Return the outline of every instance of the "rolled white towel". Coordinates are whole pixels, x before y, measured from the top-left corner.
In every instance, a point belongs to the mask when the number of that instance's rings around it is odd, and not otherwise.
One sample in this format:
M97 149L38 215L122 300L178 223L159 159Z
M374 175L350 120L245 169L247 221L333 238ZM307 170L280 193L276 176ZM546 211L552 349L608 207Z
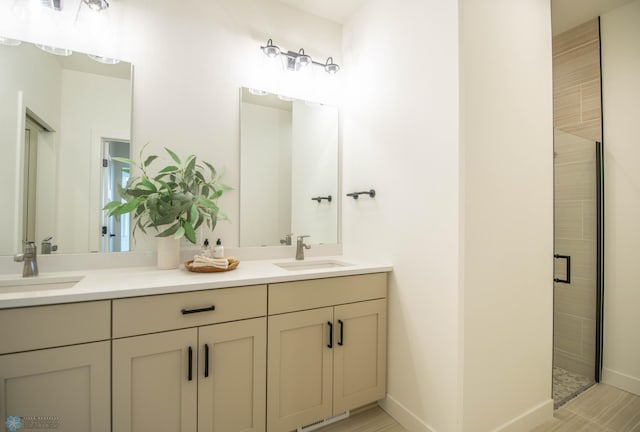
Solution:
M211 258L199 255L195 255L192 264L193 267L204 267L209 266L227 270L229 263L226 258Z

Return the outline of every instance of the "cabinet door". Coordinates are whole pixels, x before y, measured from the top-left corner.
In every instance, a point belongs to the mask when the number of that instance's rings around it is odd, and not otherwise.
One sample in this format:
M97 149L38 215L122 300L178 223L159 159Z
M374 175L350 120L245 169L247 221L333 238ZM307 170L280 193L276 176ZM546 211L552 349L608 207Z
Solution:
M196 402L197 392L197 328L113 340L113 380L112 385L113 399L113 430L119 432L196 432L197 410ZM188 378L191 369L191 379Z
M386 300L376 300L337 306L335 308L335 325L336 341L334 355L334 415L383 398L386 390Z
M265 432L266 382L266 317L249 320L208 326L199 328L199 353L198 390L198 432Z
M329 323L333 323L333 308L327 308L270 316L268 320L268 354L267 415L269 432L284 432L332 416L332 402L333 350L328 346L331 338Z
M0 356L0 417L3 422L10 416L21 417L24 429L52 429L71 432L110 432L110 343L106 341L80 345L34 351Z

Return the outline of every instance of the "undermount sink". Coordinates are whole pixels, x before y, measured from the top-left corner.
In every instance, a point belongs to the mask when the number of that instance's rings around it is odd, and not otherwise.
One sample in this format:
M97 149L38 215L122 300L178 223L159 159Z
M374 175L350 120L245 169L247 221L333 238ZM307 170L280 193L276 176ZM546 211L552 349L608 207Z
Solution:
M39 276L33 277L4 279L0 280L0 293L49 290L71 288L84 278L84 276L50 276Z
M328 268L347 267L352 266L352 264L340 261L334 260L319 260L317 261L296 261L290 262L276 263L275 265L285 270L291 271L306 270L324 269Z

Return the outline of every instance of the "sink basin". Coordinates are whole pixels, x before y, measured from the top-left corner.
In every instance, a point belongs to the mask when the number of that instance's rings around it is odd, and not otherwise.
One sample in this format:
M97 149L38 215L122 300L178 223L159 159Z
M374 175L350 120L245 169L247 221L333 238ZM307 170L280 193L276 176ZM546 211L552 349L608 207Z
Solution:
M0 279L0 293L49 290L58 289L66 289L74 286L85 277L83 276L38 276L25 278L19 277L8 279Z
M280 263L276 263L275 265L285 270L291 271L324 269L331 268L352 266L352 264L335 260L320 260L316 261L297 261Z

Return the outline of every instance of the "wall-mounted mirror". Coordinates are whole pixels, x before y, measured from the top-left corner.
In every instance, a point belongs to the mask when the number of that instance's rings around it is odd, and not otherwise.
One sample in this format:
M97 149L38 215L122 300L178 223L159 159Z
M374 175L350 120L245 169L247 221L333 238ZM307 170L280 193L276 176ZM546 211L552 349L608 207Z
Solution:
M127 220L117 223L104 219L101 209L105 201L117 198L117 184L126 181L128 170L110 162L110 156L128 156L131 132L132 65L128 63L105 64L106 59L75 52L68 56L54 55L49 48L16 41L11 45L0 44L0 98L3 102L0 106L0 177L4 209L0 214L0 255L13 255L19 251L23 240L33 240L40 246L42 241L52 236L50 243L57 246L57 253L76 253L122 251L129 250Z
M338 242L338 208L339 204L338 171L339 150L338 109L334 107L280 96L252 89L241 88L241 98L240 235L240 246L273 246L295 244L295 235L310 235L308 242L316 244L330 244Z

